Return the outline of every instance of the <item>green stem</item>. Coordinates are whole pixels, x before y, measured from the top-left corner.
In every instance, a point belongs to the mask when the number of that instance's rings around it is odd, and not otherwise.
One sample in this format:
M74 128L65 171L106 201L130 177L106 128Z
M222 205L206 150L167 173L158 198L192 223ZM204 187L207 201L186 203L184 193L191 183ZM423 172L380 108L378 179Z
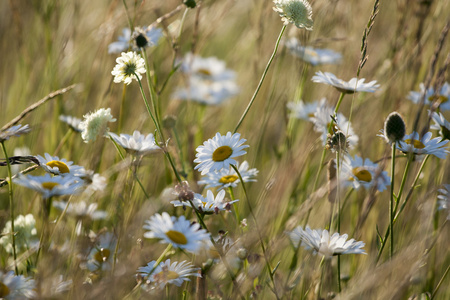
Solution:
M450 264L445 271L439 282L436 287L431 296L430 300L434 299L435 296L443 282L445 278L449 272L450 268Z
M240 228L240 220L238 207L237 203L233 203L234 213L235 211L235 216L237 224L237 227ZM237 198L235 198L233 188L230 186L228 187L230 196L232 201L233 201Z
M19 275L18 271L17 262L17 256L16 249L15 236L14 217L15 219L14 212L14 200L13 193L12 178L12 174L11 167L8 155L7 154L6 148L4 144L4 141L1 142L3 152L7 163L8 177L7 181L8 183L8 190L10 206L11 226L12 244L13 252L14 264L15 272L17 276Z
M240 119L237 124L234 130L234 133L236 133L251 107L262 85L267 74L269 68L275 56L279 46L282 37L287 25L283 25L283 26L276 42L274 50L268 62L264 71L257 87L248 105Z
M120 106L119 115L118 129L117 129L119 133L121 132L123 125L123 118L125 106L126 93L126 89L127 85L125 83L123 86L121 102Z
M394 142L392 146L391 173L391 186L389 214L390 224L389 226L391 234L390 235L390 258L392 259L394 251L394 228L393 230L394 222L394 189L395 167L395 161L396 143ZM409 160L407 165L408 166L409 164Z
M337 212L338 210L337 217L337 231L339 234L340 230L341 212L340 197L340 152L336 150L336 162L337 190ZM340 269L341 271L340 264L340 254L337 259L337 270L338 290L339 294L341 291L341 274Z

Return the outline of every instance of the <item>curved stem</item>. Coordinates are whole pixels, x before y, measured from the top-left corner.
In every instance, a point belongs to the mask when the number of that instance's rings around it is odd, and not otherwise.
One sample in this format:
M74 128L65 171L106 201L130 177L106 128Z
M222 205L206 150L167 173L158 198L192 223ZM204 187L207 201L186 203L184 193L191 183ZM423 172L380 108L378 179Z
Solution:
M257 87L248 105L236 126L233 133L236 133L251 107L262 85L267 74L269 68L275 56L279 46L282 37L287 25L283 25L283 26L276 42L274 50L268 62L264 71Z

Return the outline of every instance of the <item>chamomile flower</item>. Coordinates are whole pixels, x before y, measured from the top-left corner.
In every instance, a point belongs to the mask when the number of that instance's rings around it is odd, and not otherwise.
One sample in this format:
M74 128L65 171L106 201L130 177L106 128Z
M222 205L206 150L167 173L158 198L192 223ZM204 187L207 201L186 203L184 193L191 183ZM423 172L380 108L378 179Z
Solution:
M110 232L107 232L97 235L94 233L91 237L94 241L94 245L90 251L88 257L87 262L81 265L82 268L86 268L92 272L102 270L110 270L112 265L114 253L117 241L116 237Z
M314 114L314 116L311 120L314 124L314 131L321 133L321 137L323 146L326 145L329 132L330 123L333 122L334 132L341 131L346 135L346 140L350 148L355 147L358 142L359 138L355 133L350 123L343 114L339 113L337 115L334 119L337 121L337 125L332 119L331 116L334 115L334 110L331 106L330 108L325 102L319 106Z
M16 251L19 253L23 252L32 248L38 244L37 235L36 222L32 214L25 215L27 216L19 215L14 219L14 227L15 243ZM7 221L2 231L0 239L0 245L4 248L7 253L13 253L12 238L12 234L11 221Z
M433 118L434 124L430 126L430 129L440 130L439 131L440 134L443 139L450 140L450 122L446 120L442 113L438 113L434 112L431 115L432 120Z
M275 7L273 8L280 16L285 25L292 23L299 28L303 28L307 30L313 30L312 10L311 6L308 1L304 0L273 0Z
M420 155L431 154L441 159L445 159L450 150L446 150L447 146L448 140L443 140L440 138L435 138L431 139L433 133L427 132L421 139L417 132L413 132L413 133L404 137L403 140L398 142L398 150L407 153L411 152L416 155Z
M195 193L192 202L193 204L199 211L207 214L218 213L221 211L230 210L232 204L240 200L235 200L227 202L225 200L225 190L220 190L215 198L211 190L207 190L207 197L204 197L200 194ZM190 202L184 202L178 200L170 202L176 207L183 206L191 207Z
M165 212L161 214L156 214L146 221L146 223L143 228L149 230L149 231L144 234L144 237L149 238L155 238L162 239L160 243L171 243L174 247L184 249L190 252L195 253L202 247L202 240L209 239L209 234L196 223L192 224L182 216L178 218L171 216Z
M197 184L205 184L207 189L215 187L221 187L218 189L222 189L230 187L236 187L240 181L239 177L231 165L229 169L223 169L219 171L208 172ZM247 161L245 161L241 164L237 163L238 170L244 182L256 182L255 176L256 177L259 171L255 168L249 169L249 165Z
M19 125L12 126L2 131L0 131L0 143L2 143L7 140L11 137L14 136L18 137L31 131L31 130L28 124L23 126L19 124Z
M291 112L290 116L291 118L295 118L303 120L309 120L311 121L314 117L315 112L316 112L318 107L323 106L326 104L326 98L322 98L321 100L312 102L313 103L305 103L301 100L298 102L289 102L287 103L287 107Z
M423 94L425 94L424 105L428 105L432 104L436 100L440 102L439 107L440 111L445 111L450 110L450 85L447 81L438 92L434 91L433 87L429 87L425 92L425 86L422 82L419 86L420 90L419 92L415 91L410 92L407 98L416 104L420 103Z
M240 133L231 134L229 131L224 137L219 132L211 139L204 142L202 146L197 147L196 151L197 151L195 162L199 164L194 168L200 170L202 175L204 175L211 171L219 171L224 168L228 168L232 165L236 165L235 157L241 156L247 153L242 149L244 149L250 146L242 144L246 142L246 139L240 139Z
M366 244L361 241L356 242L353 238L347 241L348 237L348 234L341 235L338 233L334 233L331 237L327 230L311 230L308 225L304 231L300 225L288 234L294 246L297 247L301 244L305 249L311 249L316 253L318 253L326 257L330 257L343 254L367 254L363 248Z
M197 78L214 82L223 81L234 80L235 76L235 72L231 70L226 68L226 63L223 61L215 57L211 57L203 58L197 55L191 53L187 53L181 62L180 70L184 73Z
M353 186L357 191L362 185L365 189L369 189L375 186L377 190L381 192L381 191L385 190L388 185L390 185L390 178L386 171L382 171L377 164L372 162L371 160L367 158L364 160L356 154L354 158L346 156L343 162L341 172L341 178L345 186Z
M107 217L107 213L101 210L97 210L99 204L95 203L88 204L84 201L76 202L70 202L70 203L63 201L54 201L52 205L62 211L66 210L66 214L74 217L78 219L87 218L93 220L105 219Z
M319 70L312 78L312 82L323 83L333 86L340 92L345 93L351 94L357 92L369 92L374 93L380 86L376 80L366 83L364 78L357 80L357 78L353 78L347 82L336 77L334 74L327 72L324 73Z
M74 176L80 176L85 175L86 171L83 166L74 165L72 161L68 161L65 159L61 159L57 156L52 156L46 152L44 156L37 155L36 157L39 162L39 165L48 173L56 175L61 175L70 174Z
M111 114L111 109L109 108L106 109L102 108L94 112L84 115L84 120L80 123L80 127L82 131L82 138L86 144L90 141L95 141L98 135L105 135L109 131L108 124L110 122L115 122L116 120Z
M129 28L124 28L122 31L122 35L118 37L118 41L112 43L108 45L108 53L120 53L127 50L131 47L135 50L140 50L136 47L143 44L138 41L143 41L143 37L147 42L145 46L149 46L156 45L162 36L162 29L151 26L146 27L148 28L143 28L135 29L135 33L134 31L133 34ZM146 36L140 36L140 34L144 34Z
M80 126L80 124L82 120L78 118L71 116L64 115L60 115L59 118L59 120L67 124L73 130L77 132L82 132L82 130Z
M114 83L120 83L122 82L128 85L132 82L133 79L138 80L142 79L142 74L146 72L144 59L138 54L135 52L131 51L126 53L124 52L121 53L121 56L116 59L117 64L111 73L114 77Z
M168 259L164 262L162 262L157 266L155 268L156 261L149 262L147 266L138 268L138 275L146 279L145 285L146 283L150 288L154 286L162 289L168 284L173 284L179 287L182 283L186 281L190 281L190 276L201 277L201 275L198 271L201 269L196 267L191 263L186 261L178 262L173 262L172 264L170 259Z
M132 135L124 134L120 134L120 136L114 133L109 134L112 139L129 153L139 156L146 155L160 151L161 151L161 147L159 147L156 143L154 135L151 133L147 135L142 134L138 131L134 131Z
M339 53L329 49L323 49L310 47L301 45L298 39L292 38L286 42L286 46L292 55L293 55L312 65L313 66L325 64L338 64L343 56Z
M442 189L439 189L438 192L440 193L437 198L438 198L438 210L446 210L448 213L447 219L450 220L450 184L444 184Z
M35 282L32 278L28 277L24 277L23 275L15 276L14 272L12 271L6 273L0 272L0 299L31 299L36 297L37 295L35 291L36 286Z
M21 185L34 190L40 193L44 199L54 196L69 195L75 194L79 192L84 183L80 178L71 175L63 176L53 176L47 173L43 176L21 175L13 179L13 182L19 185Z
M236 83L232 80L210 81L193 76L188 79L188 85L185 87L179 88L172 94L172 98L176 100L182 100L193 101L198 102L205 105L219 105L223 103L227 100L239 93L239 88Z

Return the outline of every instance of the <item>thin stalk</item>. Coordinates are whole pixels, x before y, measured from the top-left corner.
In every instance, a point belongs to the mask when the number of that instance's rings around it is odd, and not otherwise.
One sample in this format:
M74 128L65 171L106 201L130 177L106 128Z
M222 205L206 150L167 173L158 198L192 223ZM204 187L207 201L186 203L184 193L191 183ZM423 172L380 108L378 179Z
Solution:
M434 299L435 296L443 282L445 278L448 274L450 269L450 265L449 265L441 278L432 294L430 300Z
M238 228L240 228L240 220L238 207L237 203L233 203L234 213L235 211L235 216ZM229 188L229 193L232 201L236 200L235 199L233 188L230 185Z
M73 132L73 130L71 129L69 129L61 140L59 144L53 153L53 155L57 156L62 147L67 141Z
M336 150L336 166L337 170L336 174L337 178L337 212L338 210L337 217L337 231L339 234L340 230L341 211L340 198L340 152ZM341 272L340 273L341 268L340 267L340 255L338 255L337 260L337 269L338 289L339 294L341 291L341 280L340 276Z
M12 178L12 174L11 167L8 155L7 154L6 148L4 144L4 141L1 142L3 152L7 163L8 177L7 181L8 183L8 191L10 206L11 226L12 244L13 252L14 264L15 272L17 276L19 275L18 271L17 262L17 257L15 239L14 214L14 200L13 193Z
M395 167L395 161L396 143L394 142L392 146L391 173L391 186L389 214L390 223L389 224L389 228L391 233L390 236L390 258L392 259L394 251L394 232L393 228L394 224L394 189ZM409 164L408 162L407 167Z
M242 177L238 169L235 165L231 165L232 167L235 171L239 178L242 185L247 204L251 215L255 223L256 230L258 234L260 240L261 246L265 260L269 275L270 278L273 286L273 291L277 299L280 299L276 291L276 286L274 281L274 277L272 271L269 260L268 259L263 239L261 235L261 231L259 228L257 220L249 200L245 185Z
M123 84L123 87L121 101L119 113L118 131L120 133L122 129L123 123L123 118L125 106L126 93L126 89L127 85L125 84Z
M234 133L236 133L251 107L262 85L267 74L269 68L275 56L279 46L282 37L287 25L283 25L277 40L275 46L274 50L268 62L264 71L257 87L248 105L240 119L237 124L234 130Z

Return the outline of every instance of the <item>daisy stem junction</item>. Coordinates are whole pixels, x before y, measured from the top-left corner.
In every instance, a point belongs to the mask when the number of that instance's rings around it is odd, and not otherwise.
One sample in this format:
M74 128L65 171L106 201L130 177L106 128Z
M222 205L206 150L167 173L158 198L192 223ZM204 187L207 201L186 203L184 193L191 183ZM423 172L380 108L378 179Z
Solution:
M233 133L236 133L243 121L251 107L257 95L258 94L266 76L270 66L275 56L279 46L280 42L285 30L287 25L283 25L277 40L275 46L274 50L266 66L258 85L249 103L240 119L237 124L235 128Z

